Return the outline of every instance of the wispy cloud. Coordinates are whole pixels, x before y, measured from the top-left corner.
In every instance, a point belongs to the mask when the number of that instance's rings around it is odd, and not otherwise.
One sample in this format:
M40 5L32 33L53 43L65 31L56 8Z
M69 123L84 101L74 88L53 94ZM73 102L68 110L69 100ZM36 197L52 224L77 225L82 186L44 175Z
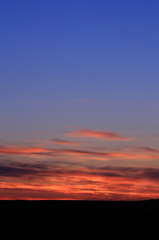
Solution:
M69 141L58 139L53 139L50 141L56 144L65 145L79 145L77 143Z
M79 137L94 138L98 138L106 140L122 140L126 141L131 140L131 139L121 135L117 133L106 131L97 131L84 128L78 128L80 129L71 132L65 133L69 136L74 137Z
M101 99L88 99L84 98L86 99L82 98L80 99L70 99L70 101L79 102L98 102L103 100Z

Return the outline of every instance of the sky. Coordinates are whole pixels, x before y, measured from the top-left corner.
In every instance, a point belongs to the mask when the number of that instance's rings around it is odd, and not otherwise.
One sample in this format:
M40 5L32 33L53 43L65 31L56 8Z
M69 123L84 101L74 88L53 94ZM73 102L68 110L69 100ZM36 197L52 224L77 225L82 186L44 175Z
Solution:
M142 200L159 198L159 77L159 0L0 0L0 134L0 199L26 199L38 200L42 199L59 200L109 200L113 201L122 200Z

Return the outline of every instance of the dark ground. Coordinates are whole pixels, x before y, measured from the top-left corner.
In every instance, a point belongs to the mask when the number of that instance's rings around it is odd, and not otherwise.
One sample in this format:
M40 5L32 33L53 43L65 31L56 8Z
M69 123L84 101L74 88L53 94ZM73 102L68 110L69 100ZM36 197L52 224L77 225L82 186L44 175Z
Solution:
M142 239L143 236L148 236L149 233L152 240L153 239L152 235L155 234L159 235L159 200L135 201L59 201L23 201L18 200L14 201L0 201L0 216L1 220L0 229L0 239L4 240L13 239L21 240L44 239L61 239L69 237L69 238L106 239L120 239L120 237L127 239Z

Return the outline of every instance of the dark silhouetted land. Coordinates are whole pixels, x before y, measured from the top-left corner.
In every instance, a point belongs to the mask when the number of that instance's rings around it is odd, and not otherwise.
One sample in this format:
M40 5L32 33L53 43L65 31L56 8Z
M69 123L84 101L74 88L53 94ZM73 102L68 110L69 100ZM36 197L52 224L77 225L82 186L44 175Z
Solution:
M1 233L2 239L19 239L23 240L32 239L57 239L69 237L83 237L86 235L90 237L109 239L118 239L120 236L125 237L128 231L130 236L138 234L142 235L152 231L152 232L159 235L159 200L135 201L25 201L17 200L15 201L0 201L0 211L2 223L1 226Z

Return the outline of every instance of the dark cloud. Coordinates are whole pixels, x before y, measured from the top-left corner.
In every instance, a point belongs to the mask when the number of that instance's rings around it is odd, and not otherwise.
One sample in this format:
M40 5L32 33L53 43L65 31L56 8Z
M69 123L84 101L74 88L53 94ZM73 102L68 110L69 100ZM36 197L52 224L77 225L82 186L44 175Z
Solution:
M80 164L81 165L73 164L69 162L68 162L44 164L40 163L27 163L11 162L12 161L5 163L0 163L0 177L9 177L14 178L29 177L33 177L35 178L55 176L57 177L64 176L86 176L90 177L92 176L111 177L111 178L115 177L119 178L119 179L124 177L127 178L142 179L159 180L159 169L157 168L149 168L127 167L121 167L107 166L100 168L91 167ZM70 169L71 164L73 165Z
M156 180L154 179L158 180L159 178L159 169L149 168L145 168L142 174L143 174L144 177L149 179L153 179Z

